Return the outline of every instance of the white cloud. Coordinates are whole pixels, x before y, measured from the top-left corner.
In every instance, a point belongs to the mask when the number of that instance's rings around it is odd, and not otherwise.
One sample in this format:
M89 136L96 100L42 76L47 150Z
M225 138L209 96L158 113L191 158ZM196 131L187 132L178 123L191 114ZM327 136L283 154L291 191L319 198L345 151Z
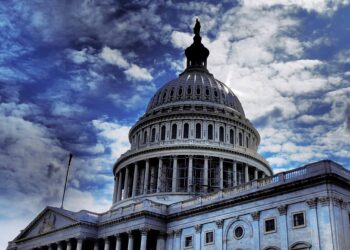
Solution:
M313 11L322 14L331 14L335 12L339 7L350 4L348 0L335 0L331 1L327 0L266 0L262 1L258 0L240 0L241 4L246 7L251 7L255 8L260 7L269 7L281 5L284 6L304 9L308 11Z
M140 67L134 64L131 64L131 67L124 71L124 72L128 78L134 79L140 81L151 81L153 78L147 69L143 68Z
M123 58L122 54L119 50L115 49L112 49L108 47L104 47L101 52L100 55L100 57L108 63L111 64L115 65L123 69L126 69L130 67L130 66L126 59Z

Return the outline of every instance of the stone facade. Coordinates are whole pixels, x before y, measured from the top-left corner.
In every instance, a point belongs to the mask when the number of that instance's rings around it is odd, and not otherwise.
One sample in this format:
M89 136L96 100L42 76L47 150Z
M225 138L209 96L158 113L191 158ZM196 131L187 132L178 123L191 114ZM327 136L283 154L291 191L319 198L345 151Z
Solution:
M152 98L145 113L131 129L129 135L131 148L117 160L113 168L115 184L112 208L106 212L99 214L87 211L71 212L61 208L47 207L13 240L9 243L8 250L40 249L51 250L140 250L171 250L186 249L221 250L324 249L350 250L349 223L350 172L343 167L331 161L322 161L274 175L267 161L257 153L260 140L259 133L248 120L238 99L227 86L214 78L206 68L209 51L202 45L197 26L193 44L186 50L187 68L178 78L164 85Z

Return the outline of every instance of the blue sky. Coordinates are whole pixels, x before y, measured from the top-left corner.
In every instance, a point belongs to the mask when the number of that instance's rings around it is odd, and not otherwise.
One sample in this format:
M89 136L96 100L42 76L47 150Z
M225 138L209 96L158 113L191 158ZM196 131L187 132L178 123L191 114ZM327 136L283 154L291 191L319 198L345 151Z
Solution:
M347 0L277 0L255 1L251 0L231 1L175 1L96 1L92 0L80 1L8 1L0 2L0 223L1 227L0 246L4 248L7 241L13 238L47 205L59 206L69 151L74 154L67 193L66 208L74 210L85 209L104 211L110 207L113 187L112 164L129 146L127 136L128 130L144 111L149 100L158 88L184 70L184 49L192 43L192 29L196 16L201 19L203 42L210 51L207 66L216 78L224 82L238 95L248 117L261 134L262 140L259 151L270 163L276 173L314 161L329 158L350 168L350 26L350 6Z

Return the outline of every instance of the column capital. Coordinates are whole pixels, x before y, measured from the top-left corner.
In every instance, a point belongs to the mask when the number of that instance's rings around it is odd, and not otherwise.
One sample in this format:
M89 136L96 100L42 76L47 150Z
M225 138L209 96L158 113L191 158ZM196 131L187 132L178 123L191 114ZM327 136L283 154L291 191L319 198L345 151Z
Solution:
M127 233L129 237L133 237L133 231L131 230L129 230L125 233Z
M147 235L150 230L150 228L146 227L144 227L140 229L141 235Z
M120 238L120 236L121 238L120 233L116 233L113 235L117 238Z
M323 206L329 206L330 204L330 197L326 196L322 196L324 197L319 197L318 199L320 202L322 207Z
M106 242L109 242L109 237L107 236L102 239Z
M200 233L202 228L202 225L201 224L197 224L196 226L195 224L195 229L196 233Z
M306 202L310 209L311 208L315 208L317 205L317 198L313 198L306 200Z
M278 206L277 208L281 216L282 215L286 215L287 213L287 211L288 205L280 205L282 206Z
M223 227L224 220L222 219L218 220L215 221L215 222L217 226L218 229L219 227L219 229Z
M256 221L260 219L260 211L256 211L251 213L251 218L252 216L253 221Z
M72 240L69 239L65 240L65 241L67 245L71 245L71 241Z

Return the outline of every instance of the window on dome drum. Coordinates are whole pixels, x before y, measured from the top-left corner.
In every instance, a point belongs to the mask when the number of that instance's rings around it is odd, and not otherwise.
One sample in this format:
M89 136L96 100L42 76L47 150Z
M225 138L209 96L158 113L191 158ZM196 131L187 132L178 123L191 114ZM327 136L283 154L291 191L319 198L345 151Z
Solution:
M185 248L188 248L193 246L193 243L192 236L186 236L185 239Z
M243 137L242 133L239 133L239 146L243 146Z
M213 231L209 231L205 233L205 244L213 244L214 242L214 233Z
M209 93L209 89L210 88L206 87L206 96L209 96L210 92Z
M202 124L198 123L196 125L196 138L199 139L201 138L201 125Z
M155 138L156 130L155 128L152 128L151 135L151 142L155 142Z
M181 96L182 94L182 87L180 87L178 91L178 95Z
M187 90L187 94L190 95L192 93L191 86L189 86Z
M249 139L250 138L246 137L246 146L248 149L249 145Z
M269 219L265 219L265 233L271 233L276 232L276 222L275 218L267 218Z
M220 142L224 142L224 128L221 126L219 129L219 138Z
M177 137L177 126L178 125L174 124L172 126L172 134L171 138L174 139L178 138Z
M198 86L196 91L197 95L200 95L201 94L201 90L199 86Z
M213 140L213 126L214 125L210 124L208 126L208 140Z
M303 212L297 212L292 214L293 222L293 227L295 228L304 227L305 225L305 213Z
M230 144L234 144L234 133L233 129L230 129Z
M146 144L147 140L147 131L144 132L143 143Z
M184 125L183 132L184 130L183 134L183 138L187 139L189 136L189 125L190 124L186 123Z
M166 128L164 124L161 128L161 140L164 141L165 139Z

